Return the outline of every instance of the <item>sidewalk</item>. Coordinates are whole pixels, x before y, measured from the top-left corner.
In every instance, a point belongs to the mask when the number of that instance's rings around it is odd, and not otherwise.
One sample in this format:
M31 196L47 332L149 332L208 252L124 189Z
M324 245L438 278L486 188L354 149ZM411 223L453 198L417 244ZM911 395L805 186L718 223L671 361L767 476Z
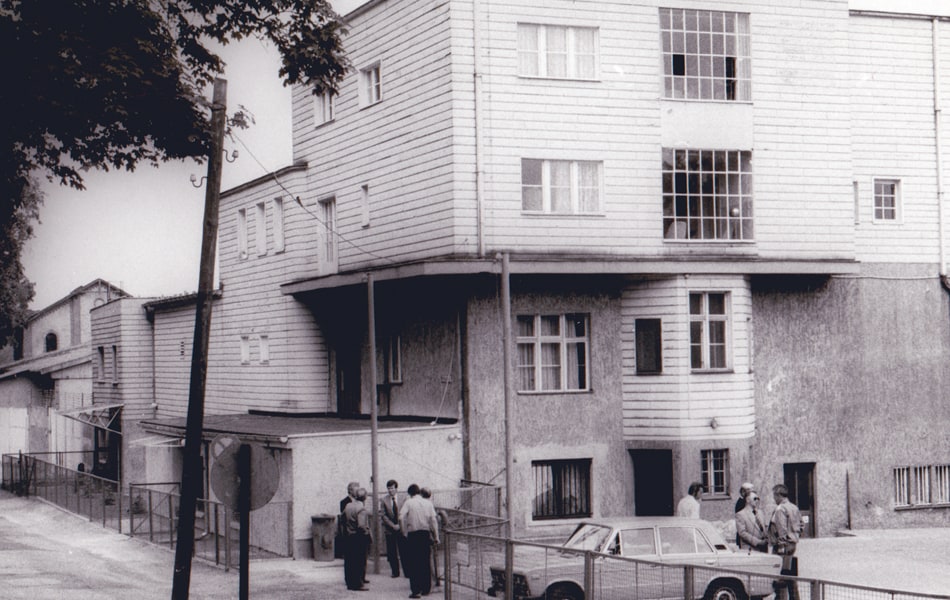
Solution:
M0 490L0 598L12 600L101 600L105 599L166 600L171 597L174 562L174 550L110 530L34 498L21 498ZM279 598L283 600L355 600L389 600L409 597L409 582L405 577L391 578L385 558L381 559L381 575L373 574L373 562L371 557L368 592L347 591L343 581L342 560L322 561L287 559L251 560L249 571L249 597L254 598ZM238 597L240 576L237 568L229 571L197 559L192 562L189 598L196 600L229 600ZM428 599L439 600L443 597L441 588L435 586Z
M34 498L20 498L0 490L0 597L11 600L98 599L167 600L171 596L174 550L109 530ZM839 582L929 594L950 594L950 527L946 528L854 531L849 536L801 540L797 555L802 576ZM407 578L391 578L384 557L380 562L380 575L373 574L373 563L370 559L369 592L347 591L343 583L342 560L324 562L288 559L251 560L249 572L250 597L287 600L383 600L407 598L410 592ZM229 571L196 559L192 564L190 598L197 600L233 599L238 597L239 573L235 568ZM429 599L442 600L442 588L434 587Z

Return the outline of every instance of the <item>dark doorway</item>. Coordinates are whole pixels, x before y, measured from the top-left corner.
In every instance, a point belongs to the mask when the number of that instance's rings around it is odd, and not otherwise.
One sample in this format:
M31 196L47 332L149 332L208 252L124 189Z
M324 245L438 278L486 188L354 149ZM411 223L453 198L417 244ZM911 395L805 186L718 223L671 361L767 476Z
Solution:
M633 463L634 477L634 490L635 516L670 516L674 515L673 480L673 463L672 450L648 449L636 449L630 451Z
M342 416L361 415L360 401L361 391L361 367L359 346L355 344L345 344L336 348L336 377L337 399L337 413Z
M816 519L815 500L814 477L815 463L789 463L784 465L784 483L789 491L789 500L797 506L801 513L804 526L801 537L816 537Z

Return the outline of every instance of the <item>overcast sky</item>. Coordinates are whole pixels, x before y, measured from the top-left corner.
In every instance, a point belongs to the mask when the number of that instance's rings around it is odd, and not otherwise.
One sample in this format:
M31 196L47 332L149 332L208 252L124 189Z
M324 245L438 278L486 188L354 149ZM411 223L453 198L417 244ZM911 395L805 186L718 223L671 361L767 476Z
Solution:
M47 195L35 236L25 247L24 263L27 277L35 283L36 295L30 307L38 310L66 296L72 290L100 277L136 296L169 296L197 290L204 188L194 188L189 180L191 174L201 177L206 171L205 165L170 163L156 169L145 165L134 172L90 172L85 175L86 191L79 192L55 185L44 185ZM225 48L229 112L244 104L256 117L256 126L237 134L249 150L239 142L225 141L229 150L236 148L241 156L235 163L224 163L223 190L291 164L290 91L277 80L278 52L254 39ZM851 0L851 8L950 15L950 0ZM362 0L338 0L335 7L344 15Z

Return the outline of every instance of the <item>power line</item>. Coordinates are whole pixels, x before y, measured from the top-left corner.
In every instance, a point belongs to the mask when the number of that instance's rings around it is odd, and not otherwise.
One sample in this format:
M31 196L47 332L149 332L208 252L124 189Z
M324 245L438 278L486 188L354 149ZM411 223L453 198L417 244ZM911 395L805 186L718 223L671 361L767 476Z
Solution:
M269 173L274 182L309 215L320 224L322 225L324 229L359 252L393 265L398 264L390 258L375 253L350 240L339 232L336 227L330 228L325 220L307 208L302 202L299 196L294 194L288 190L278 178L275 172L269 170L257 157L245 142L237 135L231 131L231 136L241 144L252 158L264 171Z

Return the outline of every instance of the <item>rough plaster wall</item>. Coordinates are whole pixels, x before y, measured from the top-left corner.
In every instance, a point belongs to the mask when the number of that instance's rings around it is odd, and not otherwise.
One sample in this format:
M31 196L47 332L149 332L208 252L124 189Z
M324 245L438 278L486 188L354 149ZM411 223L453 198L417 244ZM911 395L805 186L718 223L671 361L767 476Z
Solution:
M850 479L851 515L853 527L898 527L934 524L947 525L947 509L904 511L893 511L893 467L908 465L945 464L950 461L945 430L950 408L943 400L950 377L950 323L947 292L941 288L933 267L912 265L894 266L864 265L862 278L834 278L827 282L792 280L754 282L755 372L757 405L756 476L759 481L781 481L783 463L816 462L816 504L819 533L827 535L847 525L846 477Z

